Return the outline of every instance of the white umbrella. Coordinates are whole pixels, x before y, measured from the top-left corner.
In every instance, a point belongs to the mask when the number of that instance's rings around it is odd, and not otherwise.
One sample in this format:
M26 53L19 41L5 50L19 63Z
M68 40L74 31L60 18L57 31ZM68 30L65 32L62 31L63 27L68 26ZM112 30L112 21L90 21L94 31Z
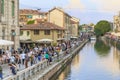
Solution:
M70 37L76 39L79 37Z
M65 40L65 38L59 38L56 40Z
M15 43L12 41L6 40L2 40L2 38L0 41L0 45L3 45L1 46L6 45L6 46L9 45L13 45Z
M49 43L53 41L52 39L39 39L41 40L37 40L36 42L47 43Z

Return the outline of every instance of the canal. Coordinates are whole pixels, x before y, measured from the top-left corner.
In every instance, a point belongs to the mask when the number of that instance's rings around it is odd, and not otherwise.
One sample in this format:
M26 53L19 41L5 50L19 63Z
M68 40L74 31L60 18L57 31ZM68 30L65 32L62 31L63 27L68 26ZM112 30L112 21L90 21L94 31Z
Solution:
M105 41L100 40L98 41L96 41L88 42L74 58L72 61L64 70L59 76L56 80L120 80L120 53L119 49L114 46L113 45L115 44L111 44L111 42L104 40Z

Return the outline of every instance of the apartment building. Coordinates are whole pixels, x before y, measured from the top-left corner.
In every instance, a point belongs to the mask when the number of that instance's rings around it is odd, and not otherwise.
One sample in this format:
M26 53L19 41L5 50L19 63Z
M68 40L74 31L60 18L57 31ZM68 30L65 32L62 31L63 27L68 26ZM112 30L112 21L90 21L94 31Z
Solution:
M19 46L19 31L20 31L18 22L19 8L19 0L0 0L0 39L3 39L10 40L14 41L14 46L13 46L16 50Z

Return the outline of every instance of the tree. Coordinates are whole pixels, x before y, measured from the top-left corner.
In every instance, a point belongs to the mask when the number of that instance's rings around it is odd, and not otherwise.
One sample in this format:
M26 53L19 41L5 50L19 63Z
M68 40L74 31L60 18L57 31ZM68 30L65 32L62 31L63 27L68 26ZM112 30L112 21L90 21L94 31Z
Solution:
M102 20L98 22L95 26L94 30L97 37L102 36L107 32L109 32L111 30L110 23L109 22L105 20Z
M79 25L78 27L78 31L79 29L81 32L82 28L82 25Z
M26 23L29 24L34 24L35 22L35 20L30 20Z
M89 26L94 26L93 22L92 24L91 22Z

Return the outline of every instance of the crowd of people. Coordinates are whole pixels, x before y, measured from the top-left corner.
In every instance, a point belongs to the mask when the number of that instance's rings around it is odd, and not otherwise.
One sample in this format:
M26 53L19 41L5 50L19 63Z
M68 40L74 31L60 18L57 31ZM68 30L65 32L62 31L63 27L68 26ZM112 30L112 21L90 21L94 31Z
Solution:
M75 44L78 45L78 42L76 41L70 41L66 42L60 43L56 46L50 46L52 45L48 46L44 45L45 46L35 46L34 48L30 48L23 46L25 47L18 49L20 50L14 50L13 48L10 50L6 49L8 50L2 50L0 54L0 74L0 78L3 79L2 71L2 67L1 65L8 64L8 65L10 68L12 74L15 75L16 75L17 71L19 71L21 67L22 67L26 68L35 64L41 61L46 59L48 64L49 65L50 65L52 61L52 57L56 55L59 56L59 53L63 51L65 51L70 48L75 46Z

